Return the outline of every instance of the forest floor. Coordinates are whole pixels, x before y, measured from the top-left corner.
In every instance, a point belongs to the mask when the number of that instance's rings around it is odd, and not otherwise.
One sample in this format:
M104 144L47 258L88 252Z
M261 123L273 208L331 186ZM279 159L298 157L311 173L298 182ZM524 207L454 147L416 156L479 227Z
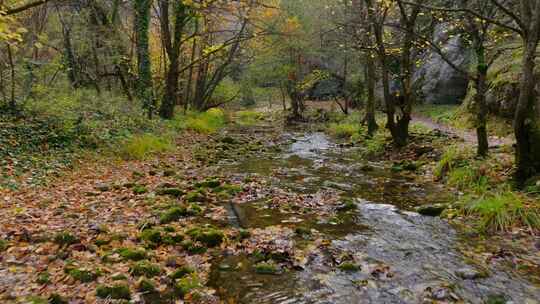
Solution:
M0 300L9 303L45 303L49 300L69 299L73 304L130 300L136 303L168 303L182 299L191 303L249 303L249 298L264 295L284 296L275 290L293 288L282 286L300 279L289 276L301 268L314 277L321 265L309 266L308 261L330 256L325 272L338 273L341 277L358 268L367 269L366 277L355 277L354 290L342 289L350 294L363 293L375 302L381 295L371 293L374 285L407 284L407 278L398 276L410 270L392 257L375 262L352 255L353 245L333 244L348 234L364 230L352 220L358 197L379 202L395 201L403 210L413 210L419 205L453 197L452 192L429 180L429 167L421 177L405 168L412 156L414 162L436 163L442 152L435 151L448 143L449 136L417 134L410 149L397 153L385 152L388 161L381 162L348 146L334 144L318 133L322 126L296 130L285 130L274 118L264 117L252 125L230 125L216 134L204 135L185 130L175 141L175 149L140 160L127 161L109 157L76 160L73 169L67 169L41 186L0 189ZM462 261L443 255L422 252L416 263L437 264L438 258L460 276L478 277L484 287L506 280L490 268L491 263L504 264L538 284L538 240L523 228L507 234L486 239L482 234L468 232L463 235L468 241L460 253L494 274L485 280L483 271L470 270ZM454 303L463 298L483 297L487 294L470 294L467 286L459 291L424 286L416 296ZM418 239L410 239L413 250L421 251L434 246L443 246L441 252L455 252L446 236L455 234L440 221L429 222L440 234L426 247L414 247ZM383 229L381 238L432 237L433 232L425 231L424 223L416 223L408 235L394 235ZM511 276L516 283L508 286L508 293L520 300L534 297L536 290L523 291L522 281ZM422 118L422 125L447 133L463 134ZM368 215L370 211L393 222L404 220L375 209L362 210ZM400 252L399 241L384 251ZM269 297L260 303L275 303L276 299ZM222 259L228 257L250 257L231 261ZM454 283L454 274L445 283ZM267 279L271 274L278 274L275 279ZM463 135L467 144L470 133Z

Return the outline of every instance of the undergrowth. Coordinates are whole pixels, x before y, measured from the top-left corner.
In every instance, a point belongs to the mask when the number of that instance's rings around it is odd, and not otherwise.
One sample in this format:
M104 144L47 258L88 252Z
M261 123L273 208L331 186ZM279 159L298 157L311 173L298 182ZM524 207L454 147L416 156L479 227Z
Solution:
M458 202L454 204L447 214L451 214L453 209L458 214L476 220L472 223L480 232L491 233L509 231L515 227L525 227L531 230L540 230L540 207L537 200L529 195L512 189L508 181L508 177L503 174L511 169L508 164L503 163L500 155L493 155L486 159L475 159L473 150L452 146L445 151L440 160L436 165L434 172L436 178L444 180L449 185L459 190L462 194Z

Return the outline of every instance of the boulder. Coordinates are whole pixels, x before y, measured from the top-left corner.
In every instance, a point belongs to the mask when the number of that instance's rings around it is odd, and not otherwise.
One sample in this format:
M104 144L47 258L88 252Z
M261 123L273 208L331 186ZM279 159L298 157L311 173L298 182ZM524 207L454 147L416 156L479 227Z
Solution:
M419 69L415 72L414 78L420 94L426 103L431 104L459 104L463 100L467 93L468 83L468 79L463 75L454 69L435 52L430 50L424 53L421 57L422 64ZM453 36L449 34L450 30L448 24L440 24L435 28L433 36L435 43L443 49L449 60L461 68L467 70L470 63L471 56L471 52L464 44L461 37L458 35Z

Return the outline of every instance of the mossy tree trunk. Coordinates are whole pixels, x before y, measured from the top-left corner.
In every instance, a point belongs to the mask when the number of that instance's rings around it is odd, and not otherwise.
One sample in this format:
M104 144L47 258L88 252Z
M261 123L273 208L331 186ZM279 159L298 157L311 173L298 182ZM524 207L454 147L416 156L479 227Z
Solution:
M149 45L150 8L151 9L152 0L134 0L135 17L134 20L134 29L136 41L137 65L138 69L137 86L136 90L137 96L143 103L143 109L147 111L148 117L151 119L156 106L153 96L152 79L151 65Z

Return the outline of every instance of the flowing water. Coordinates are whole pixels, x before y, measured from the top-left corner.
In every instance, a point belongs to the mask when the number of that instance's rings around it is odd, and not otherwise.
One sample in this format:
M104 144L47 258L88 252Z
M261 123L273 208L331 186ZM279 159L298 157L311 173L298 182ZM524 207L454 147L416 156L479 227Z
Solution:
M498 266L481 268L467 260L459 250L463 243L458 234L448 223L436 217L425 217L411 211L416 205L451 201L455 197L436 184L419 184L405 174L393 173L378 162L371 163L360 158L357 149L341 149L321 133L290 134L291 143L282 153L251 158L231 166L230 170L240 175L260 175L270 179L273 186L297 193L317 195L322 189L338 191L341 197L352 199L358 208L337 222L323 222L308 218L300 218L304 227L314 228L331 240L324 250L313 249L302 269L286 271L277 275L264 275L253 272L253 260L243 255L225 257L214 265L209 284L217 289L220 296L231 303L335 303L339 304L366 303L540 303L540 288L514 273ZM264 208L265 201L260 200L233 206L236 224L245 228L261 228L288 223L289 214ZM356 272L337 269L335 258L346 253L360 266ZM232 269L220 266L235 265Z

